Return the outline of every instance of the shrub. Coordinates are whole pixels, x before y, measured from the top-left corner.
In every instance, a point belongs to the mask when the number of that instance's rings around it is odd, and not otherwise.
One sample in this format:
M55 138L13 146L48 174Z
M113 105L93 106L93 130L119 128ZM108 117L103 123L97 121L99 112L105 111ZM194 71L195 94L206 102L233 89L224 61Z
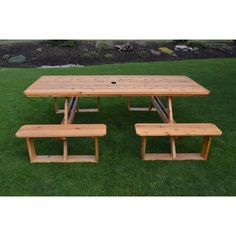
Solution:
M63 47L74 47L78 46L78 41L74 40L47 40L47 44L48 44L52 46Z
M99 54L95 51L91 51L84 53L84 57L91 59L95 59L99 57Z
M149 53L147 51L143 50L138 52L137 51L137 55L143 58L147 58L149 55Z

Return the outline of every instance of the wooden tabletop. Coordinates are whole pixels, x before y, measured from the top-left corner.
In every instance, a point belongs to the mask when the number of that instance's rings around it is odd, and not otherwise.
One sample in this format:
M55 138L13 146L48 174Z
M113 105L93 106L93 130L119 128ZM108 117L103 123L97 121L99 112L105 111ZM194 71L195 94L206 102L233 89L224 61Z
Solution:
M173 76L151 75L95 75L68 75L64 76L42 76L23 92L26 96L37 97L62 97L85 96L203 96L209 94L209 90L208 90L193 80L186 76Z

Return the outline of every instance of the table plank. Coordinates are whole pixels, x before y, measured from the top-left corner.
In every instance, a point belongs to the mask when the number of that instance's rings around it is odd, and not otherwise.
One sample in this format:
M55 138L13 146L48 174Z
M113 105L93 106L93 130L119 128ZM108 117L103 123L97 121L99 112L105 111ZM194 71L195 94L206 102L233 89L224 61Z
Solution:
M204 96L209 94L209 90L208 90L193 80L186 76L146 75L101 75L97 76L93 75L67 75L65 76L42 76L24 91L24 95L32 97L46 97L50 96L55 97L89 96Z

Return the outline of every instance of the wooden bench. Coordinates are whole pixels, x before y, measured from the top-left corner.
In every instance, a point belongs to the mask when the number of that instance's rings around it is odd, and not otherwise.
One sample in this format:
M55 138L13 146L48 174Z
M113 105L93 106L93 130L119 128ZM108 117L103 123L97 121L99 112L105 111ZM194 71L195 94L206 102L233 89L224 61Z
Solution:
M28 149L30 160L33 163L40 163L61 162L65 163L78 162L98 162L99 158L99 146L98 137L106 136L106 125L102 124L71 124L67 125L25 125L20 128L16 133L16 137L21 138L26 138L26 141ZM68 155L68 142L67 137L90 137L95 138L95 155ZM59 138L63 140L63 155L37 155L35 149L34 143L33 142L33 138Z
M140 124L135 124L135 129L137 135L142 137L141 150L141 156L143 160L206 160L209 152L211 141L212 136L220 136L223 132L213 124L207 123L198 124L200 123L185 124L177 123L179 124L174 123L170 124L159 124L155 123L145 124L138 123ZM179 137L180 136L204 136L203 141L201 153L176 153L175 137ZM171 141L171 153L146 153L147 137L154 137L157 136L169 136Z

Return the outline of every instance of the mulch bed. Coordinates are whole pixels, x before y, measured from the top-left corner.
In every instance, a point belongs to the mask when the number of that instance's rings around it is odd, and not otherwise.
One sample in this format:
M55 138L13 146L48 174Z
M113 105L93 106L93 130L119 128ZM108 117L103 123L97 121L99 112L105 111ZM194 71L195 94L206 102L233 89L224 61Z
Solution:
M208 58L231 57L236 57L236 46L231 43L232 51L230 52L209 48L201 48L197 51L187 51L189 52L180 51L176 52L177 57L165 54L153 55L150 50L158 50L159 47L167 47L173 50L175 45L174 42L159 43L158 41L147 41L143 44L136 41L130 41L130 45L132 46L132 50L128 51L119 51L116 47L108 48L96 48L96 41L73 41L61 42L49 41L38 41L4 44L0 44L0 67L38 67L44 65L63 65L68 64L91 65L117 63L149 61L178 60ZM26 62L21 64L9 64L7 60L1 58L8 53L9 56L24 55L26 58ZM117 42L117 44L123 43L125 42Z

